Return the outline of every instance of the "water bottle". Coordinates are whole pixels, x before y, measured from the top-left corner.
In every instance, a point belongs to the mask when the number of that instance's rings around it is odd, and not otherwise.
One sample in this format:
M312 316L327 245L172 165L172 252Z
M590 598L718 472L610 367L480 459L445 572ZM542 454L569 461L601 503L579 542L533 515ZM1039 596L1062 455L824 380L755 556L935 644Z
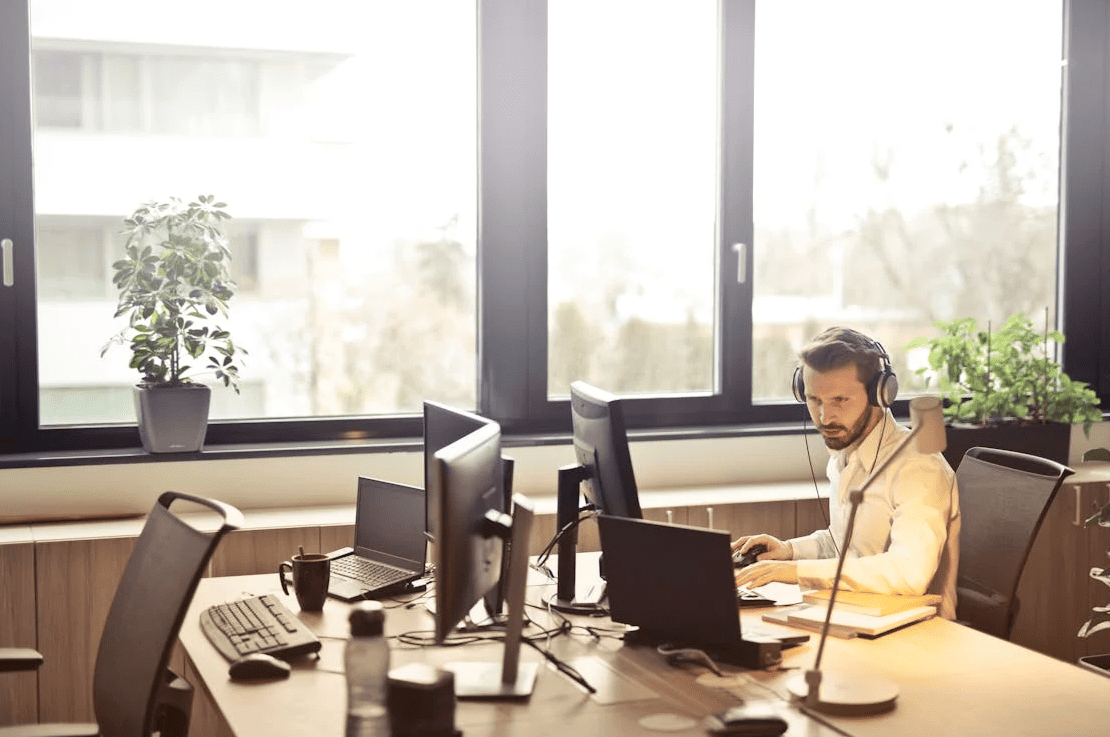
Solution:
M348 697L345 737L390 737L390 725L387 707L387 691L390 653L384 634L384 613L381 603L377 601L363 601L353 607L349 614L350 638L345 651L345 666Z

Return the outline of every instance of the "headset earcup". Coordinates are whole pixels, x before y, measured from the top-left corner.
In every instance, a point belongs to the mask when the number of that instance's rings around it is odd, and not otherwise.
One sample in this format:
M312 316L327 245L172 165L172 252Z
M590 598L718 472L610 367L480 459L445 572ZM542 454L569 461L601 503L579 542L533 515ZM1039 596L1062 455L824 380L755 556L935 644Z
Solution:
M795 369L792 381L792 388L793 394L796 400L801 403L805 403L805 392L802 368L803 367L799 366Z
M897 397L899 386L898 380L896 375L888 365L879 377L876 388L876 404L881 407L886 408L891 407L895 401Z

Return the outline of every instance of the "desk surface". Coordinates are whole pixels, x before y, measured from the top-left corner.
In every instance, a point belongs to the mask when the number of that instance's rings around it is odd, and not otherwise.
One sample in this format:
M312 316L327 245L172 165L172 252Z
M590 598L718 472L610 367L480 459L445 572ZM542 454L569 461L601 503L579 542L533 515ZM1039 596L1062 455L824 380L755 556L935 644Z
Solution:
M583 629L550 639L549 649L575 666L598 691L594 696L549 665L541 669L534 693L526 702L459 701L455 724L466 736L652 734L657 723L679 727L670 734L705 735L701 719L742 701L769 701L790 723L789 735L964 735L1105 735L1110 719L1110 679L942 619L935 618L873 640L829 638L824 658L825 669L882 676L893 680L901 690L894 711L874 717L811 717L789 702L784 682L813 663L817 640L784 652L783 672L747 671L725 664L726 678L720 679L698 664L672 668L651 648L626 646L614 637L594 638ZM199 630L199 613L204 606L250 594L275 593L296 613L296 600L283 595L275 574L203 579L181 630L187 676L198 688L197 698L219 711L233 735L308 735L315 737L343 734L345 697L342 655L348 628L346 604L330 599L321 613L299 615L324 642L319 658L295 663L291 678L274 682L234 682L228 679L226 662ZM458 660L500 660L501 646L484 644L455 647L409 647L393 641L392 666L418 661L439 665ZM422 607L387 601L386 628L388 635L430 630L432 618ZM570 617L576 623L618 633L624 627L599 618ZM521 660L543 662L542 656L530 647L522 647ZM529 607L529 617L542 626L547 613ZM529 585L529 600L538 600L545 590L539 585ZM759 609L743 611L744 622L759 620Z

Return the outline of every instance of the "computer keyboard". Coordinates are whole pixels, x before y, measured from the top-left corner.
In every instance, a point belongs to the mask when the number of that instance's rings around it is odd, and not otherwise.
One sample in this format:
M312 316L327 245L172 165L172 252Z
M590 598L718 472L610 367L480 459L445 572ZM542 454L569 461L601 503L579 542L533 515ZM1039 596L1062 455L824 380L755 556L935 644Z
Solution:
M265 594L214 605L201 612L200 622L203 633L227 660L232 661L250 653L262 652L284 659L320 651L321 645L319 640L276 596Z

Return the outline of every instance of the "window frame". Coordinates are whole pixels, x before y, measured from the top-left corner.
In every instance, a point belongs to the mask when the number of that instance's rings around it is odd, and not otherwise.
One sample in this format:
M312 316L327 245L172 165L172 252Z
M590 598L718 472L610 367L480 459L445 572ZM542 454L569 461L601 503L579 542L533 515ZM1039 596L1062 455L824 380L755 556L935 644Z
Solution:
M548 398L547 375L546 130L547 102L547 0L477 0L478 91L478 412L499 421L508 436L569 432L569 401ZM737 282L740 257L746 274L751 274L755 0L719 1L721 121L716 283L718 306L716 387L712 394L628 398L625 409L629 426L682 433L775 432L790 424L796 432L803 412L795 402L753 403L751 399L751 281ZM1062 329L1069 338L1062 348L1063 365L1072 377L1092 384L1102 396L1110 396L1110 319L1091 320L1093 304L1101 315L1110 315L1110 297L1102 287L1110 273L1110 148L1110 75L1107 71L1110 1L1082 3L1065 0L1063 46L1069 60L1063 103L1058 291ZM0 288L0 454L133 449L140 445L135 425L39 427L33 204L29 2L0 4L0 89L0 237L15 242L15 286ZM210 422L205 448L291 443L371 441L420 438L423 420L415 415ZM894 408L904 415L904 401Z

